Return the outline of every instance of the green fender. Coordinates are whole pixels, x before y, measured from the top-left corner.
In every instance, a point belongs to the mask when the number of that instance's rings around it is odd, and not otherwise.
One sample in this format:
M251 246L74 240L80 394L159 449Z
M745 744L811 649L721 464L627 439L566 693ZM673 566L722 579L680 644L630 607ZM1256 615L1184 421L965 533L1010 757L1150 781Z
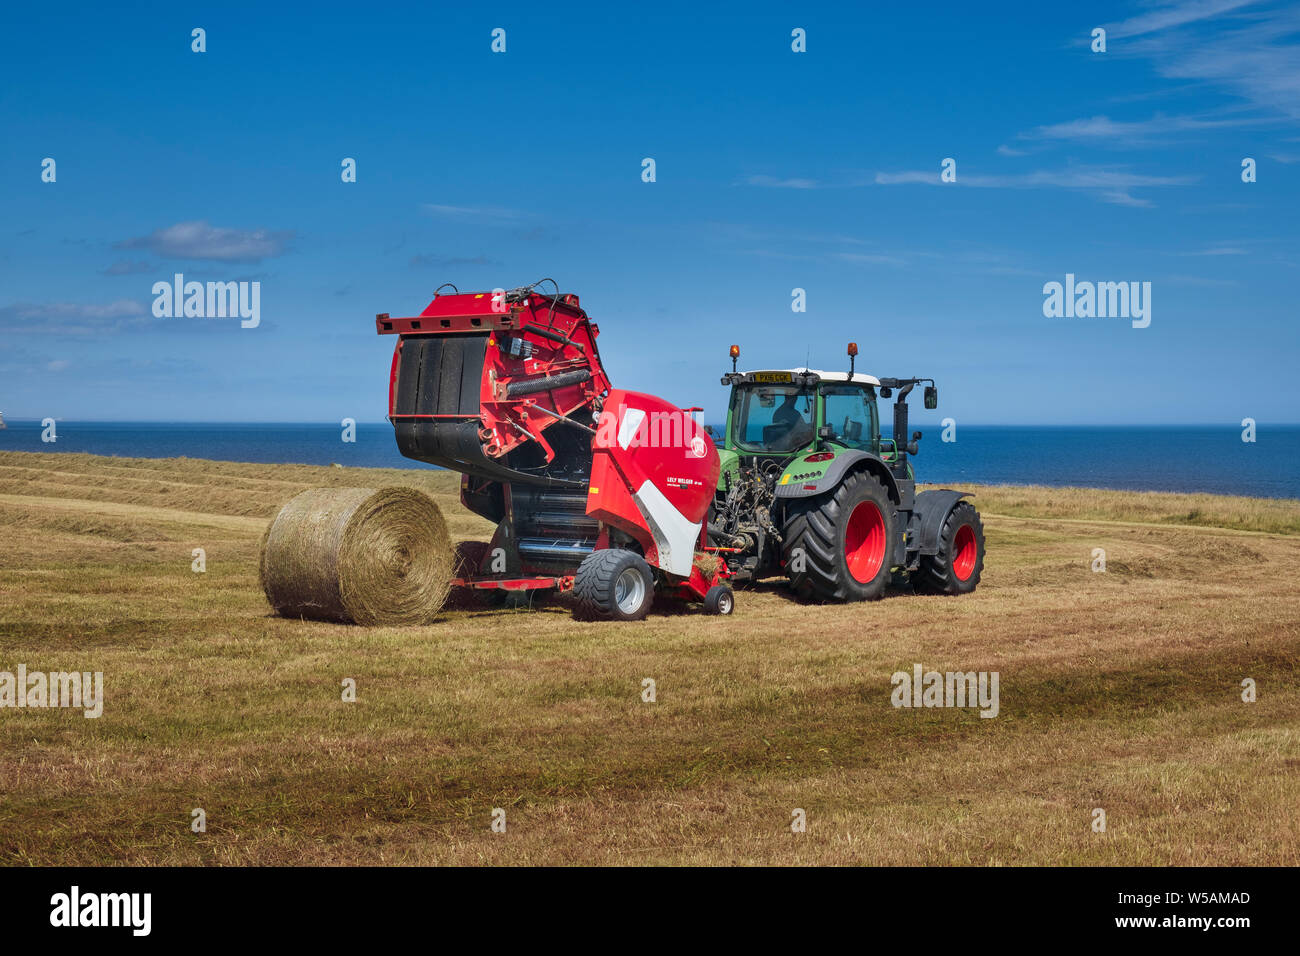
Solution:
M850 469L862 468L876 476L886 488L892 500L897 503L901 500L897 482L886 463L874 454L859 450L842 449L823 453L834 454L833 459L811 462L806 459L817 455L800 455L789 464L777 483L775 497L782 499L795 499L815 496L836 488Z

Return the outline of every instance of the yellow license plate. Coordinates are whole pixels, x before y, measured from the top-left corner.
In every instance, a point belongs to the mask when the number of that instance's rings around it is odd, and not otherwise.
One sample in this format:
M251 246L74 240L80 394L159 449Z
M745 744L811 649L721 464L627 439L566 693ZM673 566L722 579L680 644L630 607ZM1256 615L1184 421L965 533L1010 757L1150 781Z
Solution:
M753 374L753 381L761 383L790 383L792 380L791 373L787 372L758 372Z

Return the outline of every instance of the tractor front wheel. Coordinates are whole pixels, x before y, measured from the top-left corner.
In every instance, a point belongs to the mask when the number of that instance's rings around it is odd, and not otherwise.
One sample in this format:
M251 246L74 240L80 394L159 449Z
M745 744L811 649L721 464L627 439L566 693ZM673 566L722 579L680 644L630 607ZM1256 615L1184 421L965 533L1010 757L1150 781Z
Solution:
M974 591L982 575L985 553L985 540L981 519L976 509L966 501L955 506L946 519L940 534L937 554L921 556L919 567L909 575L914 588L918 593L949 595L965 594Z
M575 615L582 619L634 621L643 619L648 613L654 598L654 580L649 565L639 554L621 549L601 549L587 556L580 565L575 577L574 592L576 599Z
M890 580L895 534L895 509L883 484L867 472L854 472L847 475L833 493L789 503L784 531L783 556L791 586L803 598L825 601L861 601L881 598Z

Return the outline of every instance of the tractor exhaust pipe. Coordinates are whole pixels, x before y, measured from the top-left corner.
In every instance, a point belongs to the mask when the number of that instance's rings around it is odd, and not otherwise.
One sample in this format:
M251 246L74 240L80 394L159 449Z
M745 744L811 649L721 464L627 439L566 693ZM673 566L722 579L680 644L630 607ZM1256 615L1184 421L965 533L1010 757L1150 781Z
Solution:
M919 431L908 437L908 415L907 396L917 384L924 382L932 383L925 389L925 408L930 409L937 407L937 392L931 379L912 379L880 378L881 397L888 399L897 390L894 408L893 439L895 446L895 470L905 470L907 454L915 455L918 451L918 442L922 436Z
M896 450L896 464L900 470L905 469L909 450L908 438L909 416L909 411L906 399L914 384L909 383L898 388L894 406L893 437Z

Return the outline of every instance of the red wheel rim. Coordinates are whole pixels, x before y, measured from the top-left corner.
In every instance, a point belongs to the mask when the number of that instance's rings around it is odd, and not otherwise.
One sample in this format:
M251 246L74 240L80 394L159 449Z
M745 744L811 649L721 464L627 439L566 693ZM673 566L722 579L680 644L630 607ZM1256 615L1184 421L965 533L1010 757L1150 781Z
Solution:
M868 583L874 579L884 562L887 541L883 514L873 501L861 501L854 509L850 516L846 530L845 545L845 558L850 573L859 583Z
M968 579L973 572L976 563L978 547L973 528L969 525L963 525L958 530L954 539L954 552L952 564L953 572L958 579L964 581Z

